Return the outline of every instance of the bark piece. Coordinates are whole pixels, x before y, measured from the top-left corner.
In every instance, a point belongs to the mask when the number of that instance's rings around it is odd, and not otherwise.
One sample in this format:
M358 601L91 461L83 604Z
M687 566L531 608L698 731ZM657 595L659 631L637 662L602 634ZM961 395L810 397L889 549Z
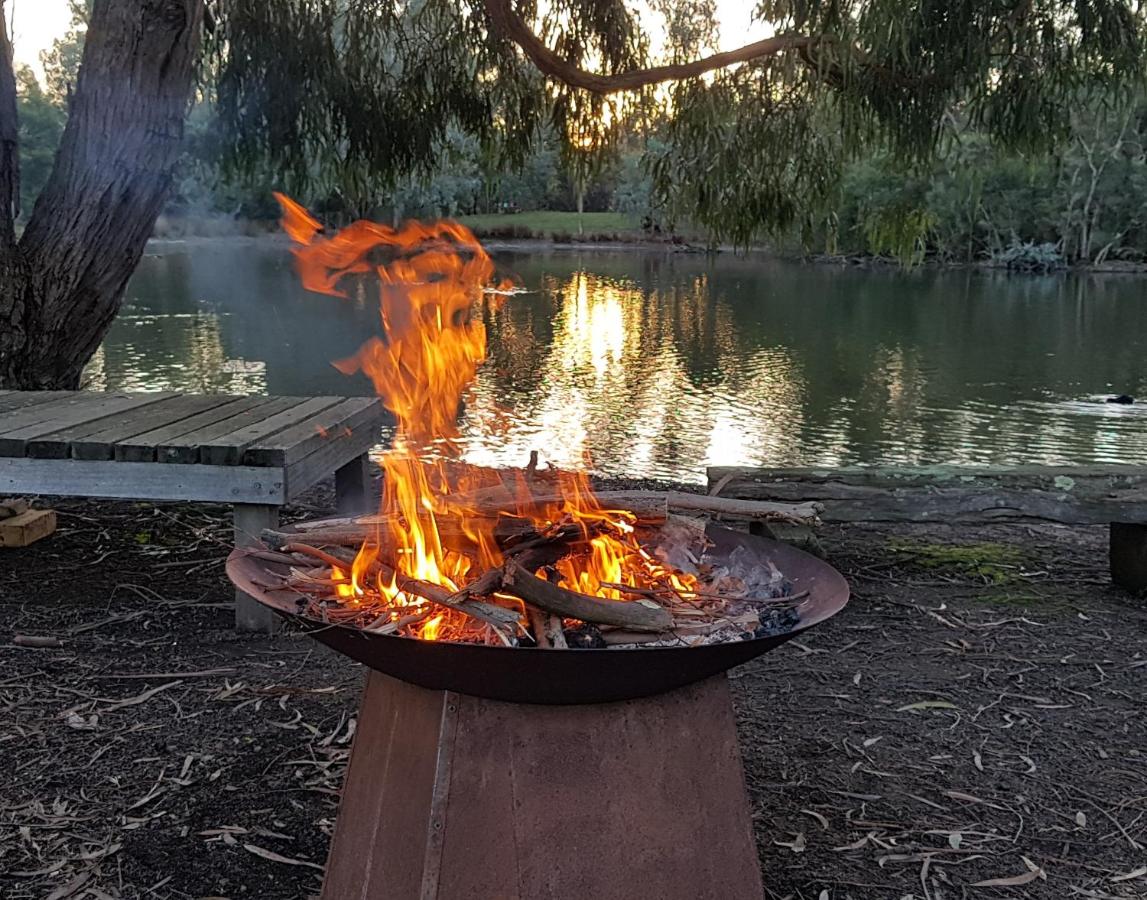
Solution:
M504 590L551 614L593 623L613 625L643 632L662 632L672 627L673 619L669 612L651 601L622 601L604 600L562 588L537 577L517 563L508 560L504 570Z

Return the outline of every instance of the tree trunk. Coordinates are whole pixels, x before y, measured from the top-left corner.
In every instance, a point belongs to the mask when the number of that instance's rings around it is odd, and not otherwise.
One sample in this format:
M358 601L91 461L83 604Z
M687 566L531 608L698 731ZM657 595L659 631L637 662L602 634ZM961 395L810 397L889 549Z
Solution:
M583 176L579 174L576 178L576 203L578 219L578 234L583 236L584 232L583 220L585 187L585 180Z
M5 242L0 253L0 388L67 389L78 387L83 366L98 347L118 309L126 283L138 263L165 198L181 148L183 127L195 74L203 17L203 0L101 0L94 4L77 85L54 167L19 243ZM5 132L7 102L3 95L12 68L7 60L0 78L0 142ZM0 201L11 174L0 153Z

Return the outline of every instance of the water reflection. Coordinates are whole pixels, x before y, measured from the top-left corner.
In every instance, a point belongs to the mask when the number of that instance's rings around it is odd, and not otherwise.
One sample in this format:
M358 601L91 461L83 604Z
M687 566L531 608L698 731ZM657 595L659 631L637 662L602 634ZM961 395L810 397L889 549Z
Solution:
M503 254L497 258L529 291L485 312L491 355L466 399L461 428L468 459L485 464L520 465L535 448L559 465L581 465L588 455L601 472L696 480L713 464L784 465L1136 462L1147 458L1147 404L1119 408L1102 402L1104 392L1147 394L1147 308L1133 279L1007 278L972 272L862 272L786 265L755 260L635 254ZM301 292L282 244L211 245L147 259L129 288L128 304L90 370L94 385L111 388L288 393L371 393L366 379L347 379L329 366L377 331L377 310L368 296L346 301Z

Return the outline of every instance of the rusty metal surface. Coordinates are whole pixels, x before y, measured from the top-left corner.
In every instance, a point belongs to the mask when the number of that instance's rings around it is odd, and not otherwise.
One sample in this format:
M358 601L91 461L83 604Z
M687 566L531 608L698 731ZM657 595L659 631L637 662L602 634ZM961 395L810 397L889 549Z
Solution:
M740 545L757 554L762 563L771 559L793 584L795 592L810 592L799 608L800 621L792 631L775 636L688 648L646 648L626 651L614 649L560 651L529 648L509 648L437 642L366 633L354 628L333 626L298 616L294 592L269 590L259 585L267 572L285 573L286 569L253 558L236 549L227 560L228 577L245 592L310 632L311 636L371 668L425 688L455 691L481 697L523 703L552 704L599 703L648 696L699 681L751 660L837 613L846 605L850 593L844 578L825 562L790 546L764 538L710 526L707 533L715 546L708 556L718 562Z
M427 847L426 811L430 807L437 775L436 760L445 694L432 692L371 672L366 681L348 771L344 780L331 857L324 881L322 900L347 900L351 898L418 897L422 879L421 866ZM364 884L389 886L370 894L361 893Z
M760 900L763 892L726 677L718 676L653 698L573 707L542 707L414 688L372 671L360 711L358 729L324 886L323 900L489 900L632 900L643 896L660 900Z

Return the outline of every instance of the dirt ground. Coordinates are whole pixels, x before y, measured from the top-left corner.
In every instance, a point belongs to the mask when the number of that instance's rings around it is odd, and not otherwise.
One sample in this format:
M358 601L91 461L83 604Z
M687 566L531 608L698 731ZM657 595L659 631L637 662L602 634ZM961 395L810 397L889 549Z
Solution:
M1105 530L1042 527L900 528L824 528L820 539L855 591L851 605L838 618L731 674L762 870L769 898L897 900L972 897L1147 898L1147 743L1143 688L1147 673L1147 604L1111 588L1105 574ZM226 508L58 501L59 533L29 549L0 551L0 898L298 898L316 895L353 730L362 670L295 635L268 641L236 636L222 566L230 536ZM15 647L16 634L59 637L60 648ZM299 515L321 511L322 497Z

